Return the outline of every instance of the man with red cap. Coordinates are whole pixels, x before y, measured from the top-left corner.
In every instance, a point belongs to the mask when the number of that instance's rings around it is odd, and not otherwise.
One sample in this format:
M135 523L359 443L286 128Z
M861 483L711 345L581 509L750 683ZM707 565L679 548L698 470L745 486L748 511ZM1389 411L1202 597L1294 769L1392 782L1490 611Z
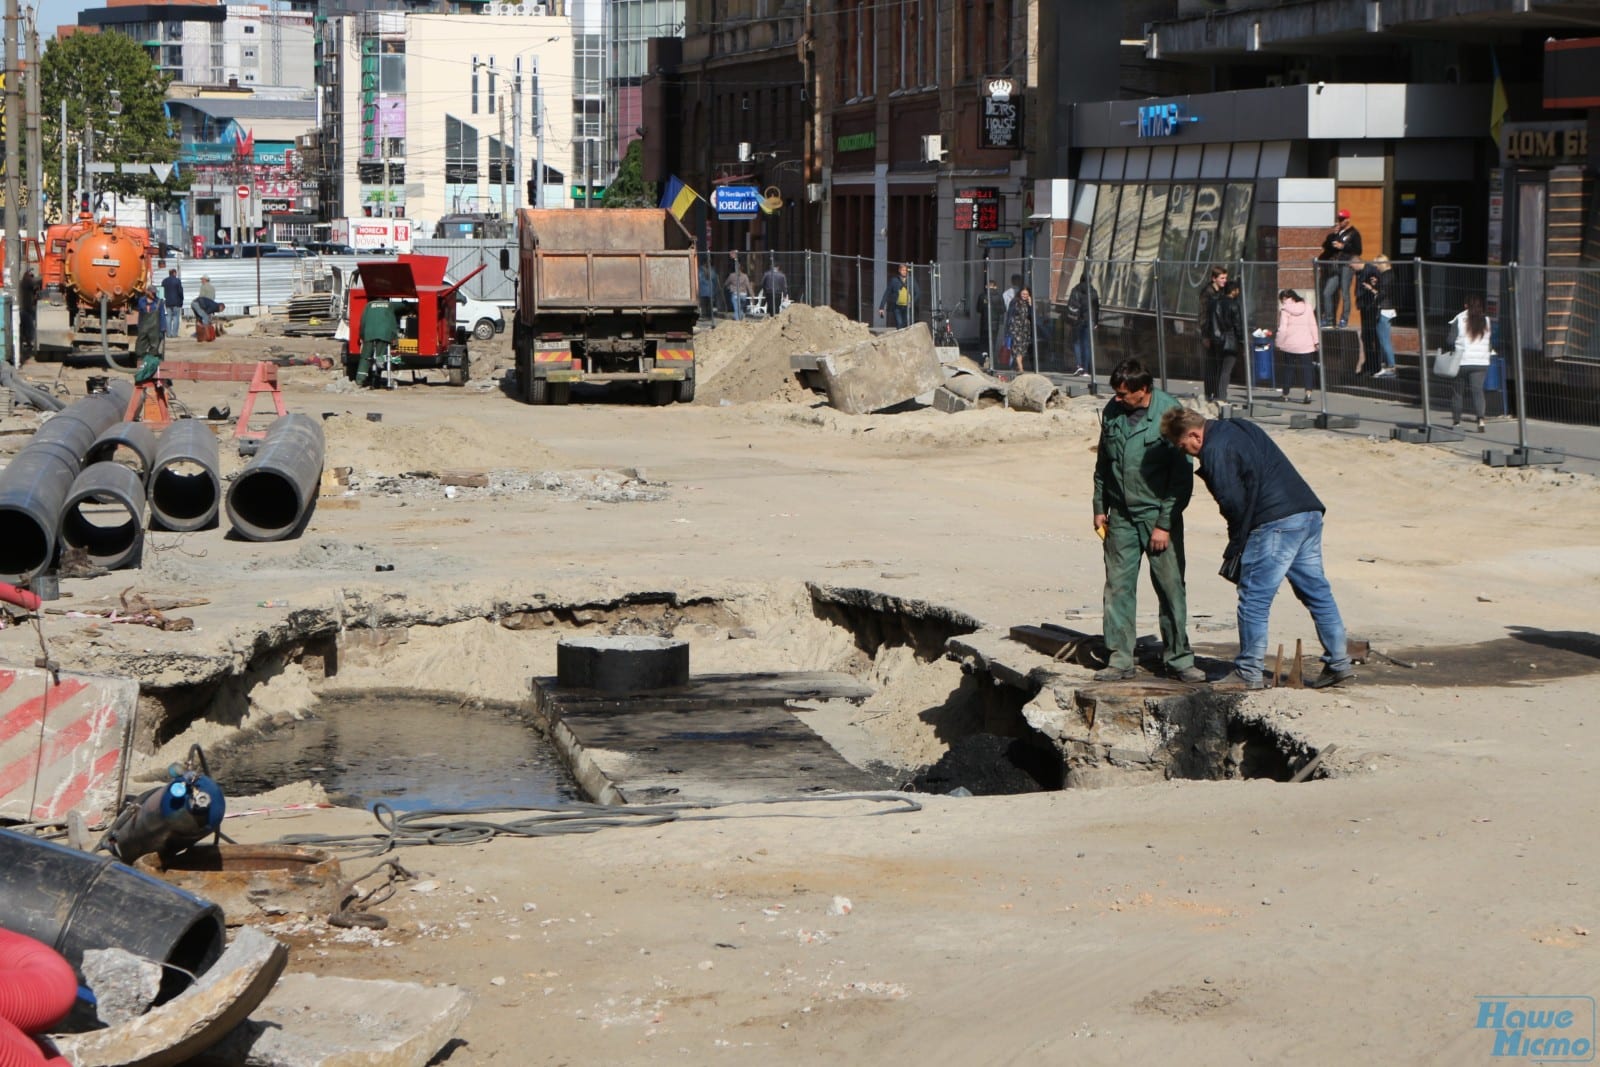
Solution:
M1321 259L1324 275L1321 292L1322 300L1319 316L1323 327L1333 327L1337 312L1337 324L1341 329L1348 326L1352 300L1349 292L1352 279L1351 262L1362 256L1362 237L1351 221L1351 212L1341 208L1337 213L1336 227L1323 240Z

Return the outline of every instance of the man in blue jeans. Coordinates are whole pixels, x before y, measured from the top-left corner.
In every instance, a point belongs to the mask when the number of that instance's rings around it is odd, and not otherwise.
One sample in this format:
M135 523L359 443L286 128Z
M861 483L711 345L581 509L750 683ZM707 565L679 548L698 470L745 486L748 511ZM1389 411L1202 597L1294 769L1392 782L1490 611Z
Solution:
M1162 436L1183 452L1200 460L1198 473L1216 501L1229 529L1222 574L1237 583L1240 649L1233 672L1216 687L1231 690L1262 690L1271 603L1285 578L1310 613L1324 650L1322 673L1306 683L1315 689L1348 682L1356 677L1347 650L1346 631L1323 568L1321 547L1324 506L1280 449L1258 425L1244 420L1207 420L1197 411L1180 408L1167 411L1161 422Z

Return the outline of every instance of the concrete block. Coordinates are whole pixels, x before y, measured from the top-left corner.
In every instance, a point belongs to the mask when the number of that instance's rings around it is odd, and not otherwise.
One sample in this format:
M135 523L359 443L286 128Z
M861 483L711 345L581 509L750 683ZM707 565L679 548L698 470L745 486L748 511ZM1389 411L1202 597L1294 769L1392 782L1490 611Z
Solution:
M932 405L937 410L947 413L956 413L972 409L975 405L975 402L958 395L948 389L942 387L934 391Z
M52 1042L73 1067L166 1067L189 1063L222 1040L260 1006L282 973L288 958L287 946L247 926L211 968L178 997L125 1024L80 1034L52 1035Z
M632 692L684 686L689 681L689 648L686 641L652 637L596 635L563 639L557 645L557 677L563 687L614 692Z
M470 1009L469 994L455 986L431 987L413 983L294 974L285 976L247 1022L195 1063L214 1067L425 1067L451 1039Z
M1054 383L1042 374L1027 373L1016 376L1009 384L1007 394L1007 406L1015 410L1034 412L1043 412L1058 391Z
M85 983L94 993L96 1016L104 1025L113 1026L128 1022L144 1014L159 994L162 971L161 965L120 948L85 950L81 969Z
M441 472L439 478L441 485L480 488L487 488L489 484L488 474L482 471L466 470L446 470Z
M864 414L890 408L938 388L945 380L927 325L919 323L905 329L877 336L852 348L829 354L818 360L830 406L850 414Z
M0 692L0 722L8 727L0 734L0 819L19 822L59 820L75 810L85 813L114 813L120 805L120 784L127 758L122 739L135 716L139 687L138 679L61 671L57 674L31 667L0 664L0 674L8 683Z

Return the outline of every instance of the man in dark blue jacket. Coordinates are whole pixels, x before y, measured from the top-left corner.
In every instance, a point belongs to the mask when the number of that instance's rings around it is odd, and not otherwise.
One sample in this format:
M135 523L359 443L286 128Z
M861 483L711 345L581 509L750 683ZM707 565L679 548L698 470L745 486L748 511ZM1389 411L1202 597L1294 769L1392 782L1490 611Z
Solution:
M1324 650L1322 674L1306 683L1314 689L1340 684L1356 677L1347 650L1345 627L1324 572L1321 548L1324 506L1277 445L1257 424L1239 420L1206 420L1198 411L1175 408L1162 416L1161 435L1186 454L1200 458L1198 474L1214 497L1228 526L1229 542L1224 554L1223 574L1237 583L1240 648L1233 673L1218 686L1230 689L1262 689L1268 634L1271 603L1285 578L1311 615Z

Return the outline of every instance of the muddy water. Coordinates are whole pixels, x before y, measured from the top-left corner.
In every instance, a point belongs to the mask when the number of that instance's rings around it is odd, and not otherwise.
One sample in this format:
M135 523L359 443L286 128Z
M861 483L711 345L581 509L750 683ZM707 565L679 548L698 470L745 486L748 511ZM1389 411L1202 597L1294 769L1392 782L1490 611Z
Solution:
M547 741L507 707L458 706L456 702L414 697L363 696L325 700L317 705L315 717L291 723L210 753L210 769L228 794L242 797L301 780L319 783L336 804L367 808L379 800L400 811L455 808L559 806L584 799Z

